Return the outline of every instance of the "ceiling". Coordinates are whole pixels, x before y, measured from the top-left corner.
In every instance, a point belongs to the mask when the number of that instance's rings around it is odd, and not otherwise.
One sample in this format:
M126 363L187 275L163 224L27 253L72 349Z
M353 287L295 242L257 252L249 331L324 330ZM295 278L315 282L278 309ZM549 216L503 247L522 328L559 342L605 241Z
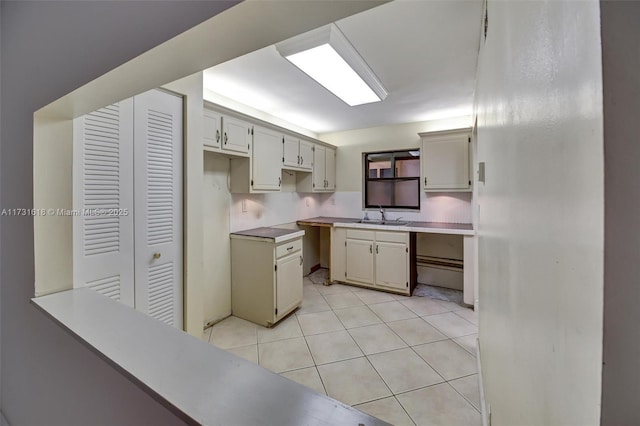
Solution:
M482 0L458 1L410 0L397 0L336 22L340 29L381 81L389 93L384 101L352 107L348 106L278 54L273 45L205 70L205 87L221 95L317 133L321 133L471 115L481 24Z

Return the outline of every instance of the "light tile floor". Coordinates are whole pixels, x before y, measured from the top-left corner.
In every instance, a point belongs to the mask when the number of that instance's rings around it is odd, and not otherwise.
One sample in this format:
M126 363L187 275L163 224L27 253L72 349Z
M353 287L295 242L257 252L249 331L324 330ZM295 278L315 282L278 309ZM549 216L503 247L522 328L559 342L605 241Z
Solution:
M205 331L204 340L322 393L395 425L480 425L479 397L475 355L478 319L475 311L454 304L424 297L408 297L338 284L324 287L319 279L317 284L307 277L304 281L304 295L302 307L269 330L236 317L229 317Z

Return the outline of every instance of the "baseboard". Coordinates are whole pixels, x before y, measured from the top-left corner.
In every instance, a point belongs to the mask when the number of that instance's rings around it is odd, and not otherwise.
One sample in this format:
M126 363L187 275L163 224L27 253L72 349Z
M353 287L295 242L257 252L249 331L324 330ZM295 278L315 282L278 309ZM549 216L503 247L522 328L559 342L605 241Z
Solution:
M226 313L221 316L215 318L208 321L204 324L204 329L208 328L227 318L233 314L231 312L227 312L229 313Z
M310 273L312 273L320 269L321 269L321 265L319 264L317 264L313 266L310 269Z
M487 406L485 398L484 385L482 369L481 358L481 351L479 338L477 338L476 351L476 356L478 376L478 380L480 401L481 410L482 426L490 426L490 410L487 410Z

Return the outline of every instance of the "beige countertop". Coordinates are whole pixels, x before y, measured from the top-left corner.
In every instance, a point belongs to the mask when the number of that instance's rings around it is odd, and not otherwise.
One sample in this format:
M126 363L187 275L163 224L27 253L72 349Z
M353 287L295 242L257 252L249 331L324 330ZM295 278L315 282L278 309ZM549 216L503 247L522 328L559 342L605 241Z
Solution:
M402 221L403 225L386 225L377 223L373 220L368 223L360 223L362 219L354 218L326 217L315 217L296 221L299 225L316 226L328 226L358 228L378 230L393 230L409 232L432 233L452 234L461 235L474 235L475 233L472 224L445 223L439 222L406 222Z

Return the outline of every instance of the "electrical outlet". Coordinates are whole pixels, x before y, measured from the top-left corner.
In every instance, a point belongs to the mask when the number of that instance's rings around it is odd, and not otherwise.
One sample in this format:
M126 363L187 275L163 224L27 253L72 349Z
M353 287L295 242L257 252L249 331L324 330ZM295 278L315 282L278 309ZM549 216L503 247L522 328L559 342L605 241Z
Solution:
M242 212L247 212L247 208L246 199L243 199L241 202L241 206Z

